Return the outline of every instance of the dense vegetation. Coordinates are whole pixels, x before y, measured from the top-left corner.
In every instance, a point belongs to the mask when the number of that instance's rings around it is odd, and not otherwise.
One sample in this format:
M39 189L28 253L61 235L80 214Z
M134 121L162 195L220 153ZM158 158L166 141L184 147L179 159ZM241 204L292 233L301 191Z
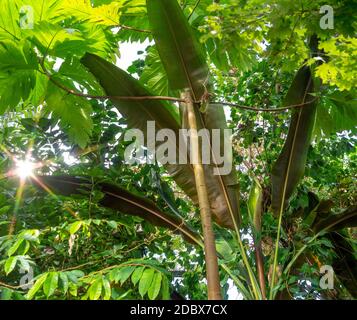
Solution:
M2 299L166 299L184 297L188 299L228 298L236 288L243 299L355 299L357 294L356 237L357 215L357 74L356 3L352 1L328 1L334 15L326 16L325 1L244 0L0 0L2 11L0 18L0 294ZM132 165L125 162L129 142L122 139L131 127L147 131L147 121L155 120L158 128L171 128L176 134L180 128L232 129L233 169L229 175L216 176L211 173L216 164L176 165L142 161L151 155L143 146L143 157ZM129 55L120 49L124 42L147 45L125 71L115 66L119 57ZM320 286L322 266L331 266L333 270L333 289ZM192 143L193 153L200 148Z

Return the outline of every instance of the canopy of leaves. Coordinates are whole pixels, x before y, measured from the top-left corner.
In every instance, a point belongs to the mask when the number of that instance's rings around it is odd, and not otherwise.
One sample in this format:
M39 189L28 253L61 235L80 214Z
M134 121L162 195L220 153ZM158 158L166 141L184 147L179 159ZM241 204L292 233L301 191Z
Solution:
M328 1L333 10L333 28L321 28L321 20L326 12L319 12L326 1L246 0L166 0L100 0L1 0L0 24L0 299L169 299L172 294L191 299L206 299L205 268L197 195L192 166L149 164L142 162L127 166L124 156L127 144L122 138L129 128L145 129L147 119L176 131L186 127L185 108L172 101L126 100L117 96L168 96L178 99L183 91L189 90L195 101L199 126L208 130L230 128L233 132L233 169L231 174L222 178L211 175L212 166L206 166L205 171L214 224L223 296L231 299L230 279L243 299L261 298L266 290L275 299L356 299L357 109L357 76L356 3L352 1ZM146 47L125 71L116 67L129 53L120 50L122 43L129 43L134 50L139 44ZM321 265L332 265L336 275L334 290L322 290L319 284ZM32 179L17 178L16 164L25 159L34 163ZM309 47L310 38L318 39L317 48ZM57 177L63 177L67 184L61 184Z

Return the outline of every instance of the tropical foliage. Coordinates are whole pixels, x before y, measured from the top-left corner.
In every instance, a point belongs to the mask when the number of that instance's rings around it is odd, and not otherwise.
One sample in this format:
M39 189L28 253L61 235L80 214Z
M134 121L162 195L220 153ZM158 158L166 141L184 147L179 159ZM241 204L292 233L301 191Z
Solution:
M279 299L355 299L357 290L356 241L357 211L357 108L356 91L357 75L356 5L351 1L331 1L333 29L321 26L325 1L149 0L0 0L2 11L0 22L0 291L1 299L204 299L208 298ZM132 128L148 132L148 121L155 121L157 130L169 127L176 135L183 128L232 129L233 169L228 175L213 175L216 164L171 164L143 160L129 165L124 160L128 143L123 137ZM118 67L120 60L130 58L122 48L124 43L145 48L125 71ZM334 289L326 289L320 284L322 266L332 266ZM152 141L145 135L144 157L149 158L148 147ZM180 150L177 140L169 143L173 149ZM188 151L200 152L192 142Z

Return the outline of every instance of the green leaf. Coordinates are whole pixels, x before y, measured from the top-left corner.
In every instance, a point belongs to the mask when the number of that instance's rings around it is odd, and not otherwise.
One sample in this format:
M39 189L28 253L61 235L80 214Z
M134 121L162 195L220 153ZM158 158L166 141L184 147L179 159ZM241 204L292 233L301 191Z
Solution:
M74 234L80 229L83 224L83 221L77 221L73 223L70 226L69 230L70 234Z
M104 295L103 299L105 300L109 300L111 296L111 287L110 283L107 279L103 277L103 281Z
M120 283L123 284L130 276L135 269L135 267L133 266L127 266L120 269Z
M59 15L59 10L62 5L63 7L63 2L60 0L26 0L24 4L29 5L33 8L34 12L34 22L36 25L41 21L55 21L59 20L60 21L62 20L60 16Z
M200 45L194 35L186 17L181 8L176 0L168 0L164 2L157 0L147 0L147 5L148 15L157 48L168 77L171 89L178 89L182 91L186 89L190 89L194 101L201 101L205 94L210 91L209 78L209 69L204 56ZM205 172L206 183L212 211L218 224L224 227L232 228L236 228L240 220L238 202L237 184L235 170L233 169L230 174L213 176L213 166L204 166ZM203 115L199 110L199 106L195 105L198 128L206 128L210 130L217 129L221 129L221 150L223 149L224 143L224 130L227 126L224 111L222 105L217 104L204 107L206 109ZM195 191L187 188L182 189L197 203ZM182 112L182 126L185 127L186 120L186 105L181 105ZM171 173L172 174L175 180L175 174ZM229 144L228 148L232 148Z
M19 43L12 41L0 41L0 72L2 73L9 72L10 76L12 72L29 70L30 71L38 70L38 62L35 54L33 50L27 42Z
M20 248L21 252L21 254L25 255L28 251L30 248L30 241L26 240L25 241Z
M152 282L149 289L148 290L148 296L150 300L155 300L158 295L160 291L162 278L162 274L159 272L155 272Z
M248 210L251 223L254 228L254 233L260 233L261 229L261 221L262 213L263 207L262 209L263 202L262 204L263 198L263 191L261 186L259 182L255 177L249 194L248 205Z
M28 45L21 46L23 45L10 41L0 41L0 114L10 109L11 110L15 108L19 103L28 99L35 85L36 77L35 77L38 66L37 60L33 51Z
M131 289L127 291L122 294L116 298L114 299L117 300L123 300L127 299L127 297L129 294L133 292L133 290Z
M132 1L125 1L122 9L122 13L120 19L120 24L124 25L141 30L145 30L149 32L137 32L130 30L124 29L120 30L120 38L124 43L124 41L133 42L138 42L142 43L149 38L151 41L150 25L147 16L146 4L146 0L136 0Z
M170 298L169 283L169 281L167 277L165 277L167 276L163 277L162 282L162 299L165 300L170 300L171 296Z
M21 238L19 239L8 249L7 254L9 257L13 255L18 249L24 240L24 238Z
M46 279L43 285L43 290L47 298L49 298L55 291L58 286L58 273L56 272L50 272L46 278Z
M11 257L7 259L4 266L4 270L6 274L7 275L13 271L15 267L18 260L18 258L16 255L15 257Z
M78 282L78 278L80 278L84 276L84 272L80 270L73 270L69 272L66 272L67 276L68 276L69 280L75 284L79 283Z
M227 174L214 175L213 171L214 165L204 165L206 183L211 205L211 209L218 224L224 227L234 229L239 226L241 219L239 205L239 196L237 174L235 167L227 155L228 151L232 151L232 145L230 144L230 140L224 137L224 130L227 129L227 124L223 106L219 104L209 104L206 110L203 114L198 110L196 110L198 122L199 122L198 126L201 128L205 128L210 131L211 138L213 134L213 130L219 130L220 136L220 155L225 155L224 162L225 166L231 166L231 171ZM212 162L215 160L214 151L211 149L212 158Z
M145 101L141 100L129 101L112 98L111 100L118 110L126 119L130 128L136 128L141 130L146 134L148 121L156 121L156 131L163 128L167 128L174 131L176 137L176 153L177 159L182 153L182 149L179 148L179 131L180 127L177 113L173 106L166 103L152 100ZM219 224L233 228L232 214L237 221L238 209L238 199L236 178L234 169L228 176L215 176L213 170L212 166L205 166L205 174L212 211L216 219ZM151 96L150 92L145 89L137 80L115 66L96 56L91 54L86 54L81 61L96 77L104 89L107 95L112 96ZM196 204L198 201L192 164L166 164L165 167L175 181ZM222 106L212 105L206 113L204 120L208 128L213 129L225 129L225 117ZM229 213L227 200L229 202L232 209ZM225 145L221 142L221 149ZM160 145L156 143L156 148ZM115 84L120 83L120 86Z
M150 287L154 278L155 270L151 268L145 269L140 280L139 285L139 292L142 297L146 294Z
M295 77L285 100L284 105L295 105L305 103L309 103L300 108L292 112L291 120L288 134L283 148L277 160L274 165L272 172L272 206L273 210L276 215L286 207L287 203L304 174L308 151L311 141L312 133L315 121L316 111L316 106L315 99L309 94L314 92L314 86L310 68L305 66L300 69Z
M81 46L84 47L84 41L81 34L78 30L70 30L48 21L42 21L37 23L35 29L26 29L26 35L41 53L53 56L65 58L68 54L71 48L70 45L73 45L73 52L78 51L79 53L83 52ZM63 53L58 49L62 46L67 46L67 52Z
M67 292L69 287L69 283L67 274L63 272L60 272L59 275L59 277L61 281L63 292L65 295Z
M357 125L355 120L357 117L357 97L356 90L352 90L349 92L334 92L333 94L325 95L321 98L321 102L317 108L316 124L314 130L314 134L318 139L322 138L326 138L337 132L341 132L345 130L351 130L353 134L357 132Z
M179 129L179 120L178 113L175 107L163 101L154 101L150 100L144 101L128 101L111 98L118 111L127 119L129 127L142 129L146 128L147 121L156 121L159 128L170 128L175 131ZM81 59L81 63L89 69L91 73L95 76L105 91L108 96L149 96L152 94L140 84L140 82L132 77L127 73L114 65L95 55L91 54L87 54Z
M101 295L102 291L103 282L101 277L99 277L93 282L88 291L89 293L89 298L92 300L98 300Z
M36 281L27 294L27 299L31 300L38 291L42 286L46 279L48 275L48 273L45 273L41 275Z
M48 87L46 98L47 105L45 109L47 113L51 113L55 118L59 120L62 127L68 134L71 140L78 144L81 148L85 148L89 141L93 126L91 115L92 109L90 104L86 99L70 94L50 83Z
M113 229L117 229L118 227L118 226L117 222L116 222L112 220L111 221L107 221L107 224Z
M61 6L61 14L65 16L69 15L73 17L79 21L85 21L91 24L98 25L98 24L110 27L111 26L117 26L119 23L119 10L122 6L121 1L114 1L110 3L101 5L99 6L93 7L91 1L75 0L64 0L65 5Z
M144 266L142 267L140 267L136 268L132 274L131 279L134 286L137 284L141 277L145 268Z
M223 238L217 238L216 241L216 248L217 252L223 259L227 261L231 261L236 258L232 249L228 242Z
M156 45L162 61L165 67L171 88L183 90L187 88L191 89L195 101L200 100L205 91L205 86L208 76L208 68L205 59L198 42L194 36L190 26L179 5L176 0L166 0L165 2L158 0L147 0L147 9L149 19Z
M169 92L168 87L168 81L167 77L166 72L163 66L158 53L155 47L151 47L148 51L147 56L145 60L145 66L142 73L140 77L140 82L148 87L155 94L163 96L167 96Z
M15 1L9 0L1 1L2 11L0 22L0 40L8 39L12 40L20 38L21 34L21 29L19 24L13 22L18 20L19 16L19 9L18 5Z
M0 214L3 215L1 214L6 214L11 208L11 206L2 206L4 207L0 208Z
M77 297L78 293L78 287L75 285L71 284L69 287L69 292L72 296Z
M81 64L79 59L74 57L66 57L65 61L62 64L58 72L58 76L65 77L69 80L74 81L87 89L89 94L96 95L103 95L103 89L98 83L96 79L91 72L90 72Z
M7 288L3 288L1 289L2 293L1 291L1 296L0 300L10 300L12 296L13 291Z
M35 77L35 85L29 97L28 101L32 103L34 106L38 106L42 104L44 101L49 81L48 77L40 73L37 73Z

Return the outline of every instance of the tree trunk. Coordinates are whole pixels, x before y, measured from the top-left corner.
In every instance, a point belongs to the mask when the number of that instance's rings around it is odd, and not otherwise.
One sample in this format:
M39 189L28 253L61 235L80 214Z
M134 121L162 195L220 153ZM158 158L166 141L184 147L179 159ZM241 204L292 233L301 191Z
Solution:
M187 109L188 124L190 131L190 142L192 150L192 155L195 160L193 164L195 179L201 218L204 240L204 246L206 266L206 272L208 291L208 300L218 300L222 299L221 293L217 254L215 244L215 238L212 226L212 221L210 205L207 190L202 162L201 150L198 138L196 117L194 107L190 93L185 93L184 97L188 102L186 103Z

